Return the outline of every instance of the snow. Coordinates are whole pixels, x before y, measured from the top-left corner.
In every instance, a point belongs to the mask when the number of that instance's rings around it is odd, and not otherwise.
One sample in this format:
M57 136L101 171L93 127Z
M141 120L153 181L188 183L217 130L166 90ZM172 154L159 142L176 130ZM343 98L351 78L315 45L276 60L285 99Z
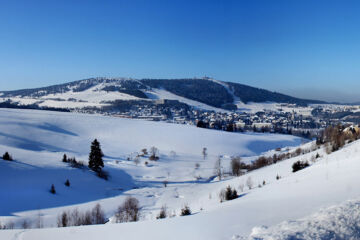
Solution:
M326 209L322 209L315 213L302 219L291 221L286 221L272 227L257 227L253 229L249 239L254 240L287 240L302 239L306 240L319 239L343 239L354 240L360 238L360 224L359 226L360 218L360 200L352 200L341 204L330 207Z
M35 220L40 211L44 219L46 229L10 230L0 231L0 239L74 239L81 240L122 238L127 239L258 239L291 239L295 232L304 236L324 236L331 231L338 233L339 239L349 239L352 223L358 223L360 190L358 186L358 170L360 166L360 142L356 141L329 155L321 149L253 171L240 177L227 177L221 180L212 178L215 160L221 154L224 171L228 170L231 155L241 155L247 161L260 154L273 155L272 148L289 146L296 147L302 140L291 136L266 134L246 134L230 133L186 126L100 116L25 110L10 110L0 109L0 152L8 151L16 157L14 162L0 161L0 218L1 222L14 221L17 226L25 219ZM56 225L56 216L63 211L75 209L86 210L100 202L108 218L112 218L116 209L129 194L139 199L142 209L141 221L136 223L115 224L111 221L104 225L63 228L48 228ZM90 142L96 137L101 142L105 157L105 170L109 171L112 177L108 182L98 178L89 171L70 168L61 162L63 152L86 162ZM142 157L138 166L132 161L125 160L143 147L157 146L160 150L160 160L156 163ZM237 189L241 197L231 201L220 203L218 195L228 185ZM156 215L164 204L178 216L156 221ZM311 166L294 174L291 170L292 163L299 160L308 160ZM193 212L191 216L179 217L179 211L187 203ZM255 188L240 191L239 186L245 183L250 176ZM51 183L55 184L58 193L52 196L48 191ZM208 147L209 156L205 159L201 158L202 147ZM70 178L71 188L66 188L63 184L66 178ZM318 153L322 156L314 162L309 161ZM301 148L309 148L314 143L307 143ZM172 150L176 152L176 158L170 154ZM199 163L201 168L195 169L195 163ZM166 179L168 187L162 186ZM258 187L265 180L266 185ZM281 180L276 180L277 175L281 176ZM150 161L146 167L144 161ZM201 175L199 181L194 178ZM319 229L318 235L313 235Z
M187 104L196 108L210 111L225 112L229 112L226 110L210 106L206 104L193 100L182 97L172 93L164 89L158 89L154 88L154 89L146 91L145 94L151 99L160 99L177 100L180 102Z

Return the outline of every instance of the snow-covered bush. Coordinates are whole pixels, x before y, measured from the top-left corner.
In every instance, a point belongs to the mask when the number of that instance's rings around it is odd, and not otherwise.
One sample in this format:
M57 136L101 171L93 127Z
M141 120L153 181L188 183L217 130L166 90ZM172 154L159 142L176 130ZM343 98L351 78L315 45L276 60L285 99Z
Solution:
M252 189L254 184L251 177L249 176L247 179L246 184L250 191L251 188Z

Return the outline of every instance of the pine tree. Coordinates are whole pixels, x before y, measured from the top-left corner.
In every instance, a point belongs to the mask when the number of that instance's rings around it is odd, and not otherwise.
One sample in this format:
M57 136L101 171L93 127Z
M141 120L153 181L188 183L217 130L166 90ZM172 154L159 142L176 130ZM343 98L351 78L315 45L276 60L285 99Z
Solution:
M2 159L3 157L3 160L12 161L13 160L11 155L7 152L3 155Z
M88 167L94 171L98 173L102 171L101 170L104 166L103 160L102 158L104 155L101 149L100 144L97 140L96 138L91 144L91 150L89 156L89 163Z
M70 187L70 181L67 179L65 183L65 186Z
M56 192L54 184L52 184L51 187L50 192L53 194L57 193Z
M62 161L66 163L67 161L68 163L67 155L65 153L63 156L63 160Z

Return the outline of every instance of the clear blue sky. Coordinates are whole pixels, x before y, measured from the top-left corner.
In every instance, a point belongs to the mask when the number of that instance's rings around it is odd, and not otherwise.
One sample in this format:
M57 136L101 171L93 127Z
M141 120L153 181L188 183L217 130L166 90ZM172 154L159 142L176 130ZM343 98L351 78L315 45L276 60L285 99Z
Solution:
M210 76L220 80L237 82L290 94L297 96L340 101L360 101L360 1L296 0L272 1L268 0L206 1L195 0L163 1L152 0L144 1L131 0L125 1L35 0L30 1L0 0L0 89L5 90L44 86L92 77L174 78Z

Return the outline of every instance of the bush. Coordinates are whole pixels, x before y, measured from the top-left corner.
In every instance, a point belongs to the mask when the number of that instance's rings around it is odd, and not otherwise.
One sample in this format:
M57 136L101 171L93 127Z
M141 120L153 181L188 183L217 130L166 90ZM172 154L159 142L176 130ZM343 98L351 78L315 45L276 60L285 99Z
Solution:
M251 167L253 170L261 168L266 166L272 164L272 159L271 157L267 158L267 157L262 156L260 157L256 160L253 163Z
M233 190L229 185L226 189L221 190L219 197L220 195L220 202L232 200L237 198L238 197L237 192L234 188Z
M296 172L305 168L309 166L309 163L306 161L299 161L295 162L292 166L293 172Z
M160 212L156 218L159 219L163 219L167 217L167 208L164 204L164 206L162 206Z
M184 216L191 215L191 211L189 206L187 205L185 205L181 210L181 216Z
M67 161L71 167L76 168L82 169L85 168L85 163L82 161L77 161L75 157L71 158L68 158Z
M132 197L128 197L121 206L120 205L115 215L116 217L116 221L117 223L126 222L135 222L139 220L140 210L139 202L136 198Z
M154 155L152 155L148 158L150 159L148 160L155 161L159 160L159 157Z
M14 160L13 159L11 155L7 152L2 156L3 160L10 161Z
M141 150L143 156L147 155L148 153L147 149L145 148Z
M159 150L155 147L151 147L150 150L150 155L149 160L155 161L159 160L159 155L158 157L159 153Z

